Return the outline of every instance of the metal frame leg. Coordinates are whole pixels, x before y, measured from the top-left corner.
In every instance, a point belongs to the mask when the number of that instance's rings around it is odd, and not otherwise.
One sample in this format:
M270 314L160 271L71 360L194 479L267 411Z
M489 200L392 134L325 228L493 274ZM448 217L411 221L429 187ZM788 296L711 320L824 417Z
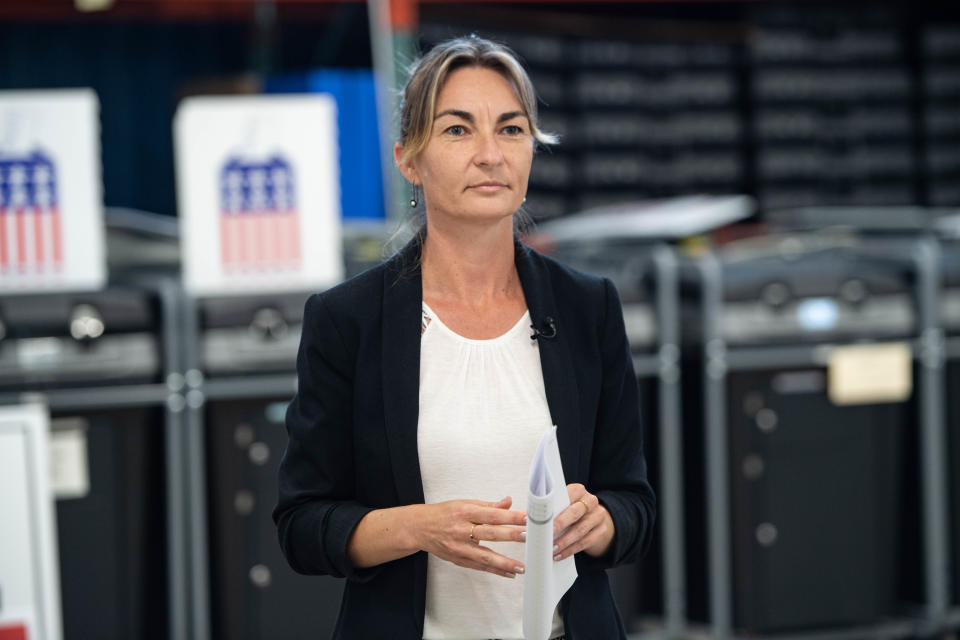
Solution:
M923 528L925 559L927 620L933 629L942 626L950 602L949 583L949 561L947 477L944 457L946 448L944 377L945 348L943 332L940 326L940 307L939 246L931 240L921 241L916 250L918 301L921 334L920 345L920 394L918 407L920 430L920 464L923 510Z
M185 470L183 419L184 398L181 392L183 385L183 377L180 373L182 362L179 344L180 335L179 328L181 290L174 281L161 280L158 289L164 310L162 326L166 385L167 391L165 417L165 460L168 604L169 628L168 637L172 640L180 640L188 637L188 563L186 540L187 519L184 498L184 486Z
M706 490L707 500L708 548L710 607L713 638L728 638L732 636L733 625L731 584L730 519L727 428L726 419L726 347L720 333L719 322L723 294L721 267L715 256L709 254L698 262L703 282L704 385Z
M682 435L680 379L679 314L677 258L669 247L659 247L653 255L657 278L656 304L660 337L659 351L660 443L661 475L661 521L663 548L662 564L664 608L667 636L673 638L683 638L686 631L686 594Z
M205 435L203 378L198 357L199 323L195 300L184 294L181 317L185 393L184 427L185 461L185 499L188 522L187 536L188 542L190 589L190 629L192 640L207 640L210 636L210 611L209 566L206 482Z

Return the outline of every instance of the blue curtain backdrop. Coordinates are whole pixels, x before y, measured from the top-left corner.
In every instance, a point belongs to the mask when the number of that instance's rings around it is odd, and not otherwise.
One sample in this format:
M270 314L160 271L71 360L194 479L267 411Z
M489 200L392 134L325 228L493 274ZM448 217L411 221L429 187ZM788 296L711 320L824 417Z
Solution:
M340 164L341 207L344 219L384 219L384 197L374 82L372 72L367 70L319 69L308 72L285 74L268 78L264 86L267 93L326 93L332 95L337 103L338 140Z

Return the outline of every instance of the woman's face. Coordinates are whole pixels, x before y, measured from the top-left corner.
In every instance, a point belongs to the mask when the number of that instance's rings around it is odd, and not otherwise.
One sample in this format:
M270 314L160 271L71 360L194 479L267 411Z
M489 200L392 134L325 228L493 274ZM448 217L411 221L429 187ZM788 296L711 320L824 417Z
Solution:
M429 219L437 224L443 218L465 222L490 222L512 216L520 207L525 197L533 154L533 140L529 121L511 83L497 71L477 67L463 67L448 76L437 97L435 116L427 145L411 164L413 182L422 184Z

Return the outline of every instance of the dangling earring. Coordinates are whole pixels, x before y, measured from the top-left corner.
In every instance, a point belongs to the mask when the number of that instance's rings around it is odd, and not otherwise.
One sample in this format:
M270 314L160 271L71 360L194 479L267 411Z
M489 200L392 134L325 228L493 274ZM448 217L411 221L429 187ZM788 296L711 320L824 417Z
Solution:
M418 195L418 189L419 185L415 184L412 187L412 194L411 198L410 203L411 208L415 208L417 205L419 200Z

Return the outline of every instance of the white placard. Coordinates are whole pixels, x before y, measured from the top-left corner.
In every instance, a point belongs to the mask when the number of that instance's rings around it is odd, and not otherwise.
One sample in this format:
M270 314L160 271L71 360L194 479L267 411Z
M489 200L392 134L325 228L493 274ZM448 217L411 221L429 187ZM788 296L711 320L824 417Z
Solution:
M0 91L0 293L100 289L106 282L106 270L100 144L99 102L94 91L89 89L32 91Z
M45 407L38 405L0 407L0 467L3 471L3 480L0 484L0 565L0 590L3 600L0 610L0 628L25 628L30 640L59 640L62 635L55 511L48 481L47 435L49 426L49 418Z
M314 94L307 96L242 96L189 98L180 105L174 120L177 188L185 287L195 296L320 289L337 282L343 277L336 111L336 103L330 95Z

